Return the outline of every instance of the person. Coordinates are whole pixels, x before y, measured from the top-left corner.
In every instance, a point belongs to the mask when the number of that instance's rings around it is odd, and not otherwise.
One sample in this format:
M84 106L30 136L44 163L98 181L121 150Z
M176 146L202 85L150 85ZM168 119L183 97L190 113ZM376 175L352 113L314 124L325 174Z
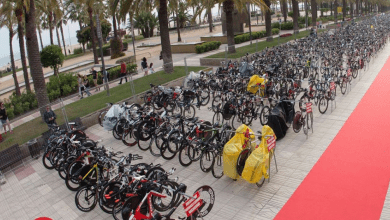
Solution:
M71 53L70 49L69 48L68 50L69 56Z
M121 78L119 84L123 84L122 83L123 78L125 78L127 84L127 79L126 75L127 69L126 65L124 61L122 61L121 66Z
M57 125L55 121L56 119L56 115L51 109L49 105L46 108L46 112L44 114L44 119L46 123L49 127L49 129L51 125Z
M3 102L0 102L0 120L2 124L4 129L4 133L7 134L6 127L8 124L9 131L12 135L13 132L10 125L7 113Z
M145 71L144 75L145 77L148 73L148 69L147 60L145 57L142 59L141 66L143 71Z
M78 79L79 93L80 99L81 99L83 98L83 94L82 94L84 90L83 80L81 75L79 73L78 75Z
M89 92L90 83L89 82L89 78L88 80L87 76L84 76L83 82L84 88L85 93L89 96L92 94Z
M155 72L153 67L153 63L150 63L150 67L149 68L150 74L156 73Z
M96 88L95 91L95 92L99 90L100 92L100 87L98 86L97 81L98 74L96 70L95 71L93 66L91 70L91 71L93 79L94 84Z

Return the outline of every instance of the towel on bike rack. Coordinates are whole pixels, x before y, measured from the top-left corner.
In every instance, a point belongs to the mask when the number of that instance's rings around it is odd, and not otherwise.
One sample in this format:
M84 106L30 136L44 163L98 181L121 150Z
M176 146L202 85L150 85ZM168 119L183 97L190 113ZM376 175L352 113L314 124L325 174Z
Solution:
M252 92L250 93L256 94L257 90L258 92L259 87L255 85L262 84L263 84L264 80L264 78L262 78L257 75L253 75L250 79L250 80L247 87L247 91Z
M269 157L268 144L267 140L273 136L275 137L275 134L270 126L264 125L262 129L262 138L260 143L250 155L246 161L244 169L242 173L242 178L250 183L256 183L260 181L262 177L269 178L268 169L270 164L269 161Z
M223 166L224 174L229 177L233 179L238 179L239 175L236 168L237 164L237 160L243 148L242 148L244 144L246 138L245 137L245 132L250 131L248 132L253 134L253 132L249 127L244 124L237 128L235 135L225 144L223 151ZM255 136L251 134L250 138L255 138Z

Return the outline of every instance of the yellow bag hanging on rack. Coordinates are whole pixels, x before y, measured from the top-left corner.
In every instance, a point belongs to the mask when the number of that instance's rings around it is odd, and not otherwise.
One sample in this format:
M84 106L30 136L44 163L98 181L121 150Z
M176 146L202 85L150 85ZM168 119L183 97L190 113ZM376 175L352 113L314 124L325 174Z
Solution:
M255 85L260 84L262 84L264 82L264 78L262 78L257 75L253 75L250 79L250 80L247 87L247 91L248 91L254 94L258 91L259 87Z
M270 164L269 160L270 160L269 156L267 140L268 138L270 138L265 136L272 135L276 138L276 137L272 129L268 125L264 125L262 129L262 135L263 137L258 147L251 153L246 162L245 165L244 169L242 173L242 178L249 182L250 183L255 183L259 182L263 175L264 175L265 178L269 178L268 169Z
M237 179L240 177L239 176L236 169L237 161L238 157L242 150L242 147L245 141L245 133L248 129L250 133L254 133L253 132L249 127L244 124L237 128L235 135L225 144L223 151L223 165L224 175L225 175L233 179ZM251 139L252 138L256 137L253 135L251 135Z

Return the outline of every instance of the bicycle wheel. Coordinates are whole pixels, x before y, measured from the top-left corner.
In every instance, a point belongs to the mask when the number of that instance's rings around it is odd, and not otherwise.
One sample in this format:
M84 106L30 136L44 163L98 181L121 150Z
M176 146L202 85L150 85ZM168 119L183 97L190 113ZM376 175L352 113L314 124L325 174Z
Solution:
M44 153L42 157L42 162L45 168L50 170L53 169L54 169L54 167L50 160L51 154L53 154L53 152L51 151L47 151L49 152Z
M150 103L151 102L153 97L153 93L150 91L149 91L145 93L144 98L144 103Z
M142 151L146 151L149 150L149 149L153 142L153 138L152 137L148 143L146 142L145 142L138 140L137 144L140 150L141 149Z
M210 99L210 94L208 90L206 89L205 89L201 90L200 98L199 96L201 102L201 106L205 106L209 103Z
M237 172L239 175L240 176L241 176L244 168L245 167L245 163L251 153L251 152L249 148L245 148L247 149L242 150L238 157L236 166Z
M151 127L155 127L154 126L153 122L146 120L147 121L142 121L137 127L138 136L137 136L139 140L144 141L148 141L151 137L152 136L149 130L150 130ZM134 132L136 132L135 130Z
M213 117L212 122L214 124L218 123L220 125L224 123L224 121L223 116L221 112L215 112Z
M215 193L213 189L209 186L205 185L198 188L194 193L194 194L198 192L199 194L199 198L204 201L203 202L204 206L201 206L193 215L194 218L193 219L201 218L205 217L208 213L210 213L213 207L215 200Z
M188 106L184 106L183 109L183 115L186 119L190 120L194 118L195 116L196 111L194 106L192 105L186 105Z
M146 172L145 177L149 180L158 180L160 176L159 174L165 174L166 171L161 167L156 167L158 166L154 167L150 169Z
M243 124L243 123L240 116L238 115L241 113L236 113L238 114L233 115L231 123L232 128L235 130L240 126Z
M301 119L302 115L303 114L299 111L297 111L294 116L293 123L293 129L295 133L299 133L302 127Z
M347 88L347 84L348 84L346 80L343 79L340 85L340 89L342 94L344 95L346 92Z
M167 196L164 198L162 198L154 196L151 197L152 204L155 209L160 212L163 212L168 210L174 206L176 201L178 198L177 194L172 193L177 189L179 185L175 182L169 181L162 181L164 182L159 183L165 187L161 187L157 192Z
M202 155L200 159L200 167L203 172L207 172L211 171L212 168L215 161L214 153L211 151L206 150Z
M302 120L301 124L302 122L302 127L303 131L306 136L306 138L308 138L308 134L307 119L307 113L305 117L300 120Z
M136 137L135 132L134 134L134 129L132 128L126 128L125 131L122 136L122 142L127 146L133 146L137 144L138 140Z
M190 160L193 161L197 161L201 158L203 153L202 148L203 147L202 145L198 143L194 143L194 144L188 146L188 155Z
M84 212L88 212L94 209L97 203L97 191L96 186L92 186L88 185L80 188L77 192L75 196L75 200L76 206L80 211Z
M352 77L355 78L357 78L358 74L358 70L357 69L353 69L352 73Z
M167 139L168 141L168 147L170 151L170 152L177 153L180 149L180 140L183 138L180 132L176 130L177 131L174 131L170 134L169 135Z
M268 123L268 119L270 112L270 108L268 106L264 106L260 113L260 122L262 126L263 124L263 126L267 124Z
M221 104L223 104L222 97L218 95L219 96L215 96L212 102L212 108L214 112L217 112L219 107L220 110L221 109L223 105Z
M321 97L319 101L318 108L319 108L319 112L322 114L323 114L327 111L328 105L328 99L324 98L326 97Z
M114 206L111 211L112 215L115 220L123 220L122 215L122 209L124 201L118 201Z
M215 152L215 159L214 163L212 167L212 174L214 177L219 179L220 178L224 175L223 170L223 151L222 149Z
M249 108L245 108L242 112L241 117L242 123L248 126L252 123L253 117L253 109Z
M189 145L185 146L181 146L181 148L179 152L179 161L182 166L186 167L192 164L192 160L189 157L189 155L188 150L193 147L188 147L193 144L191 142Z
M109 110L104 110L100 112L98 116L98 122L101 127L103 127L103 123L104 117L108 111Z
M163 159L164 158L166 160L170 160L174 158L176 154L176 152L171 152L168 146L169 145L168 142L169 139L167 139L167 140L163 142L160 148L160 153Z
M120 182L111 182L102 189L99 194L99 207L105 212L109 214L112 214L113 207L116 205L115 200L120 199L119 191L122 185L122 183ZM106 197L107 194L110 197Z
M160 151L160 145L157 145L157 138L158 137L154 138L154 143L150 143L149 148L151 154L156 157L160 157L161 156Z
M114 127L112 131L113 135L114 138L118 140L121 140L123 132L124 132L124 125L125 127L127 122L126 119L122 119L118 121L117 122Z

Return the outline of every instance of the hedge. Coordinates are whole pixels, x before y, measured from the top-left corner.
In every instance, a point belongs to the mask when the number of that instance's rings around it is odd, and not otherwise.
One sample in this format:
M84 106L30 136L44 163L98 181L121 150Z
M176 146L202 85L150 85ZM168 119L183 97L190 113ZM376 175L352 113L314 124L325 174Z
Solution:
M250 35L249 33L245 33L234 37L235 44L239 44L248 41L250 41ZM261 31L259 32L252 32L252 40L262 38L267 36L266 33L266 31ZM271 31L272 35L278 34L279 33L279 29L277 28L273 28Z
M37 108L38 104L36 98L35 93L31 92L23 92L20 96L16 96L16 95L15 91L9 98L10 99L4 99L4 103L6 110L8 116L10 120L14 118L14 117L22 114L25 112L29 111L29 110Z
M110 50L110 45L106 46L104 46L102 47L103 51L103 56L109 56L111 55ZM97 52L97 54L100 58L100 48L98 47L96 48Z
M198 52L198 54L206 52L217 49L220 47L221 43L220 41L210 41L212 42L207 42L200 45L198 45L195 47L196 51L197 54Z
M74 49L73 54L79 54L83 53L83 49L81 48L76 48L78 49Z

